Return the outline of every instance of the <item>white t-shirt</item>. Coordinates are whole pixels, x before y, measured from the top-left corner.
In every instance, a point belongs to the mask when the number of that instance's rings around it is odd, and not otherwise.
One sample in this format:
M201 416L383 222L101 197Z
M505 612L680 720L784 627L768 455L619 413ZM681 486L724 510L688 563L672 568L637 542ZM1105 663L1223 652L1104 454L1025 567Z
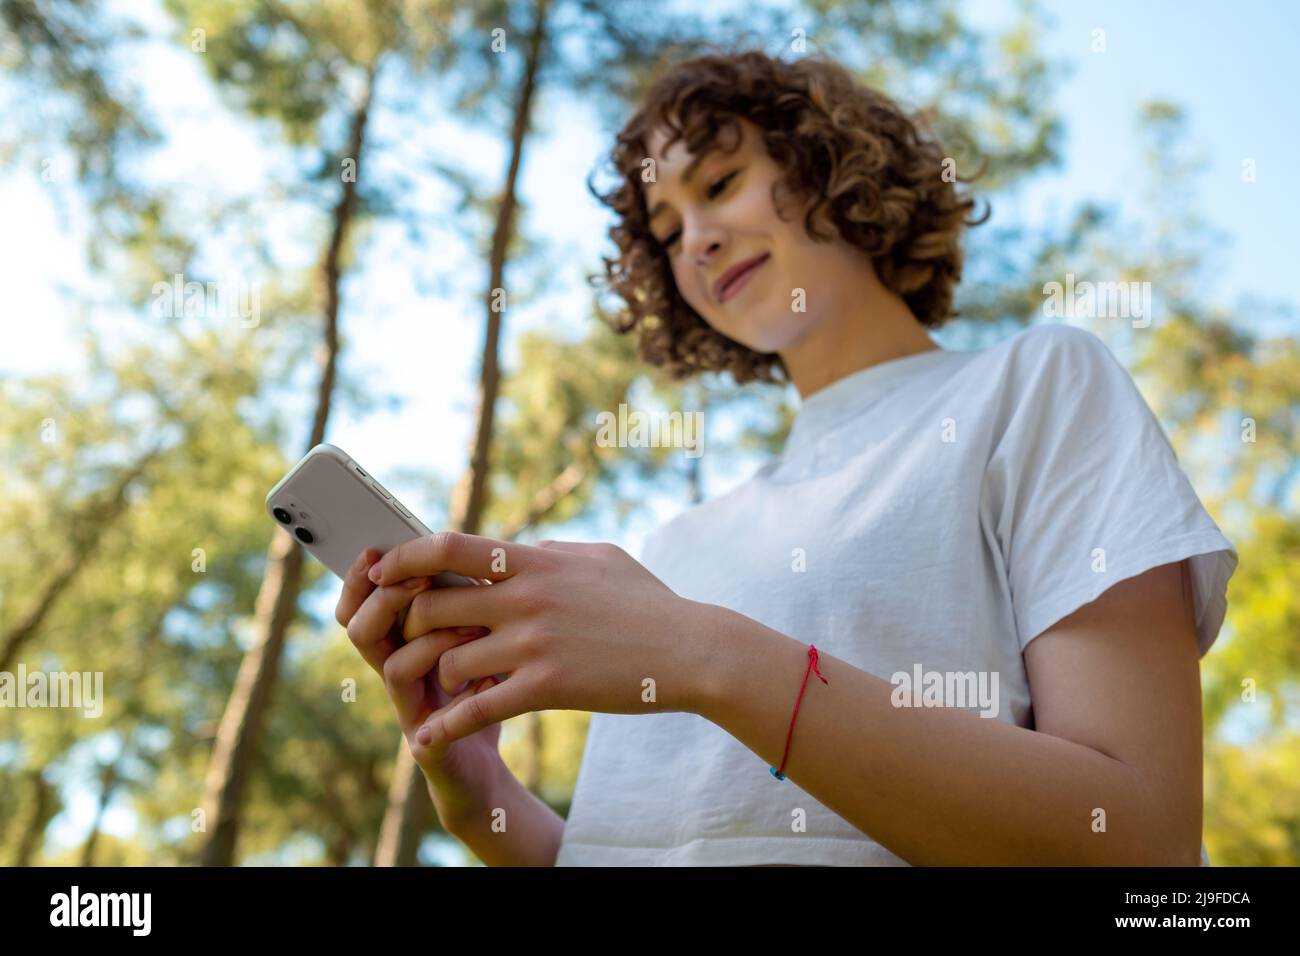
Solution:
M1100 339L1079 327L1048 325L1029 328L991 347L967 352L940 350L905 356L858 371L812 394L799 410L784 450L739 487L673 518L647 538L641 561L667 585L688 599L726 606L885 680L926 671L998 674L996 697L988 678L985 702L996 699L996 719L1032 728L1031 700L1022 654L1029 641L1116 583L1154 567L1190 557L1200 655L1215 641L1226 612L1226 588L1238 554L1201 505L1160 425L1127 373ZM557 865L908 865L788 780L777 781L765 761L719 726L693 713L593 714ZM806 810L806 831L794 833L792 809Z

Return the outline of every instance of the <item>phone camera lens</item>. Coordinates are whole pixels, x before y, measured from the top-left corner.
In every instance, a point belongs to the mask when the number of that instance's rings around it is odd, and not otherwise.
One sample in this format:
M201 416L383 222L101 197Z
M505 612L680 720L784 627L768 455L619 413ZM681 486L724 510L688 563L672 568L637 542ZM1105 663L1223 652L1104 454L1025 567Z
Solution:
M295 530L295 535L303 542L309 544L313 542L314 538L310 531L303 527L297 527Z
M288 511L280 507L273 508L273 513L276 519L285 524L291 523L292 517Z

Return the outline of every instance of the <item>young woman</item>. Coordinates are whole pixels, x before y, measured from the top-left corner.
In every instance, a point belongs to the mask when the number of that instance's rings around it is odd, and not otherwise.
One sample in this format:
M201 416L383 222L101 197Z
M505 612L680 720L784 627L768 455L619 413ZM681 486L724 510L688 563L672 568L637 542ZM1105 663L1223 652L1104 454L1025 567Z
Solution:
M979 352L944 351L926 333L949 319L971 199L956 192L940 146L891 102L827 60L783 62L756 52L698 57L678 65L649 91L612 153L624 182L604 198L619 215L609 283L628 303L621 329L638 333L644 358L680 376L727 369L740 381L792 381L803 399L783 453L735 490L682 513L650 536L640 563L613 545L546 541L532 546L446 532L359 560L344 585L336 616L367 661L381 673L444 826L489 864L715 864L748 865L1050 864L1193 865L1203 861L1199 659L1216 639L1237 554L1201 506L1159 425L1126 372L1094 334L1064 325L1036 326ZM594 712L568 822L524 789L498 757L499 721L554 707ZM487 587L427 590L428 576L446 569L494 582Z

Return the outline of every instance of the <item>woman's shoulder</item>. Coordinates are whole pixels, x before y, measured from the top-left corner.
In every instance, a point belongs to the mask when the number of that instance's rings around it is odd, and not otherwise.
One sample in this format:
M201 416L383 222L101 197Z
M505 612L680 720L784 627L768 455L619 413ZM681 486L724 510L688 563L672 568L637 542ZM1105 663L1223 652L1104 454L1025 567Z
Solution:
M1073 414L1079 410L1079 399L1099 405L1114 404L1124 408L1144 401L1131 375L1106 343L1089 329L1060 323L1047 323L1026 328L1003 340L982 350L977 364L985 366L974 370L975 387L994 388L1000 393L997 404L1009 413L1025 401L1041 404L1044 410Z
M1030 369L1050 363L1066 362L1076 366L1103 364L1118 364L1118 360L1103 340L1090 330L1077 326L1054 322L1030 326L983 350L991 358L1000 358L1013 363L1020 368Z

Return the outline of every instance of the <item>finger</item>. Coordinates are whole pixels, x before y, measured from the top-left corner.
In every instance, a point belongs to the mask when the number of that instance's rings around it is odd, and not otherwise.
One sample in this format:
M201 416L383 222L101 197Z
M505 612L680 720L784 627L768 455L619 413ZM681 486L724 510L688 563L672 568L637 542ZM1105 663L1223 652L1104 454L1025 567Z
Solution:
M436 770L446 751L448 744L431 743L427 744L419 742L419 733L426 724L422 723L407 735L408 745L415 761L426 773ZM475 694L480 692L491 686L492 678L486 678L482 681L475 682L454 697L444 706L427 716L426 722L450 711Z
M428 705L425 679L436 666L442 654L451 647L482 636L486 629L477 627L467 627L432 631L404 644L390 655L383 663L384 680L397 714L400 725L405 731L420 724L431 712Z
M584 554L588 554L595 545L585 542L574 542L546 539L535 542L535 547L541 549Z
M507 542L481 536L447 531L412 539L387 552L370 571L370 581L379 584L389 584L414 576L433 575L446 570L469 577L497 582L508 579L533 564L538 550L515 542Z
M516 582L511 581L482 587L466 586L427 589L415 595L401 631L404 638L409 640L431 630L465 625L471 623L493 628L502 624L512 614L510 600L518 594Z
M347 625L347 635L367 663L381 675L384 661L400 644L400 632L393 633L400 613L407 607L421 589L429 585L428 578L414 578L399 585L376 588L363 602ZM390 635L399 639L390 640Z
M443 692L449 695L456 693L458 688L466 682L476 682L487 676L512 673L525 663L525 654L514 631L505 630L492 633L445 648L438 659L436 679Z
M430 716L415 733L415 741L421 750L439 752L455 741L468 736L490 725L535 709L531 700L531 688L522 680L512 677L498 684L494 677L488 677L472 686L479 692L465 694Z
M375 587L374 583L368 579L367 574L371 565L383 555L375 549L367 548L361 553L345 575L339 600L336 606L336 620L341 626L346 627L354 614Z

